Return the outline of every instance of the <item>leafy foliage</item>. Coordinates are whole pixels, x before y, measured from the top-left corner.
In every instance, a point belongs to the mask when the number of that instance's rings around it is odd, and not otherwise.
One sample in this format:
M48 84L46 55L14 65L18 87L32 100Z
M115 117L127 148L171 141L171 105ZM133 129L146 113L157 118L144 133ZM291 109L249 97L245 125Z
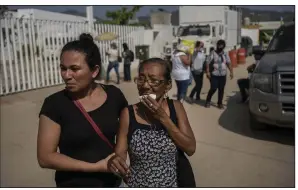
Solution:
M108 24L114 24L123 25L127 25L129 20L133 18L138 11L139 11L142 6L135 6L130 10L129 11L126 7L122 7L120 10L112 11L107 11L106 13L106 17L111 19L110 23L107 23L107 21L104 21Z
M4 5L0 5L0 18L3 18L5 14L8 10L8 6Z

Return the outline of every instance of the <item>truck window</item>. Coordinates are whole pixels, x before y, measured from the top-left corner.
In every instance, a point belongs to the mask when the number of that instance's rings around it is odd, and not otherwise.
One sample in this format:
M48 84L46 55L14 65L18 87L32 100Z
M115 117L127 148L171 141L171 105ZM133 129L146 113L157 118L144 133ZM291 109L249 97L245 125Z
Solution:
M210 26L208 25L193 25L195 26L191 26L181 27L179 28L178 31L177 35L180 36L196 35L201 36L209 36L210 34Z
M188 35L199 35L199 29L194 27L193 28L189 28Z
M291 25L283 27L282 27L276 32L271 41L268 47L268 52L276 52L291 51L295 51L295 25Z

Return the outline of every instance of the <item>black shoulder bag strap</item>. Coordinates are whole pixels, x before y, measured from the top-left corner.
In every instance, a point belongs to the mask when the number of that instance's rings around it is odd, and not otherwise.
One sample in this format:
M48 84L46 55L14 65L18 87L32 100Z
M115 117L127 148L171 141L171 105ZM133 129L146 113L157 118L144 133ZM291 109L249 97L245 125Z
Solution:
M194 187L192 188L196 187L196 184L194 174L191 165L184 152L177 147L177 169L177 177L178 187L190 187L188 188ZM172 120L176 125L178 128L178 121L175 109L173 100L167 98L167 101L169 106L171 118Z

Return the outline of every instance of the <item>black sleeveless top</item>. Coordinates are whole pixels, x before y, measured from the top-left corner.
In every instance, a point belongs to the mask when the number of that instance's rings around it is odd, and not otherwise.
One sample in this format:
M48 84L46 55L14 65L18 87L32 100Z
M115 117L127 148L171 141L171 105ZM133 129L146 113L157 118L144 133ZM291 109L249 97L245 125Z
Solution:
M147 124L137 123L133 107L132 105L128 107L130 119L128 137L128 151L130 159L130 166L131 174L127 184L130 187L178 187L177 182L176 162L177 158L177 148L164 127L159 123L155 124L155 126L151 126ZM177 123L176 113L174 107L173 100L167 99L169 107L170 113L170 117L174 123Z

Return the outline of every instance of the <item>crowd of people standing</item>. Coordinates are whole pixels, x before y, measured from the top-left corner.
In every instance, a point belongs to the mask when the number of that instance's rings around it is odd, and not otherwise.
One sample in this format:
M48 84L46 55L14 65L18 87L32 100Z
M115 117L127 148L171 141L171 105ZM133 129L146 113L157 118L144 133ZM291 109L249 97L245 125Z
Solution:
M209 109L212 96L218 89L218 100L217 104L218 108L223 109L223 102L222 104L228 69L230 72L230 78L233 79L233 70L230 59L226 52L224 50L226 45L224 40L219 40L217 43L216 49L210 51L210 53L207 57L204 51L204 43L199 41L195 43L195 47L193 52L189 52L189 48L181 44L177 46L177 47L173 52L171 62L172 60L172 75L176 82L177 88L177 99L181 101L188 100L192 103L195 101L201 101L201 97L200 97L204 76L205 73L210 82L210 89L208 93L207 98L205 102L205 107ZM193 78L195 82L195 86L190 93L189 97L187 97L187 90L191 79Z
M170 59L172 67L171 74L177 86L177 99L182 102L186 100L191 103L201 101L201 90L203 86L204 74L210 82L210 88L205 103L205 107L209 108L212 97L217 90L218 92L218 99L217 104L218 108L223 109L223 98L227 75L229 70L231 80L233 77L233 70L229 56L224 50L226 45L224 40L219 40L217 43L216 48L211 48L208 57L204 51L204 43L200 41L195 42L194 51L190 53L189 47L185 46L180 43L173 51ZM132 82L131 73L131 65L134 60L134 55L133 51L129 49L127 43L123 43L123 52L120 53L116 44L112 43L109 49L106 53L108 57L108 65L106 75L106 83L110 83L110 73L113 68L117 78L117 84L120 84L119 63L123 62L123 69L124 81L128 82ZM194 79L195 85L187 97L188 88Z

